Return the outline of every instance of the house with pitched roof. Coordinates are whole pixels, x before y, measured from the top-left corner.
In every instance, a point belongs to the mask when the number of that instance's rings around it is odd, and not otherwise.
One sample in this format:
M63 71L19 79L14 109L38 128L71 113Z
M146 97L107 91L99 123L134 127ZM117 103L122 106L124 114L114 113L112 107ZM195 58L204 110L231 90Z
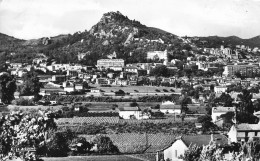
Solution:
M160 111L165 114L181 114L181 105L174 105L176 104L170 101L166 101L162 102L162 103L160 107Z
M183 156L186 150L188 150L191 145L195 145L201 147L204 145L208 145L210 142L215 141L216 143L221 145L228 144L228 139L226 136L219 134L212 134L210 135L201 135L187 136L183 136L176 138L176 140L169 146L163 149L158 151L158 152L162 152L164 159L165 160L169 159L172 161L182 161L181 156Z

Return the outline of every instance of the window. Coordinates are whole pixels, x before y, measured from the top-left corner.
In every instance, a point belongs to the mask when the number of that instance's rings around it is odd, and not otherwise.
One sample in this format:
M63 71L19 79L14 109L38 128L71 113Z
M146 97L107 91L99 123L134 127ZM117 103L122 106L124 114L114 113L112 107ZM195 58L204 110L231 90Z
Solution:
M175 157L177 158L178 157L177 150L175 150Z

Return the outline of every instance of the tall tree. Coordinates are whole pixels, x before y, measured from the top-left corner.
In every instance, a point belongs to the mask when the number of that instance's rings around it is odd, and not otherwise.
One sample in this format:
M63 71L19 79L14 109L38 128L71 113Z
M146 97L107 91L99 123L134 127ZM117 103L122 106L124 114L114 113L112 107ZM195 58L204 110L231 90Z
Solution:
M0 74L0 97L2 102L7 104L11 103L11 102L14 98L14 93L16 90L16 82L13 76L12 76L7 73L3 73L5 72L1 73Z
M237 113L237 117L236 117L238 122L243 123L257 123L259 119L255 116L253 114L254 110L254 106L251 99L252 99L252 95L249 90L245 89L243 89L241 94L238 95L238 99L239 98L241 102L239 103Z
M41 84L39 81L39 78L38 78L36 73L33 71L26 73L22 76L23 83L20 89L21 95L31 95L38 96L40 90Z
M249 90L243 89L241 94L238 95L238 97L240 100L241 101L239 107L240 112L243 112L252 114L254 111L254 109L253 104L251 98L252 100L252 95Z
M225 107L229 107L233 106L232 102L233 100L229 94L223 93L222 92L221 96L215 99L215 103L218 104L223 105Z
M161 65L157 66L151 70L151 71L150 75L158 77L161 76L167 77L168 75L168 70L166 66L164 65Z

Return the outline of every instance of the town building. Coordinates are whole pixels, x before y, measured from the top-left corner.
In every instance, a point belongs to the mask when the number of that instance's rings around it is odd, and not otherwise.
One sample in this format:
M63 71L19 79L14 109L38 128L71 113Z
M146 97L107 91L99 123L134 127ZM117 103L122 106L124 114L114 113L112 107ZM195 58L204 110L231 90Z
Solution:
M147 59L152 59L152 60L156 59L163 60L168 60L168 54L167 50L163 51L151 51L147 52Z
M179 105L174 105L176 104L170 101L165 101L164 103L163 101L160 107L160 111L165 114L177 114L177 115L181 114L181 106Z
M138 119L138 120L142 118L142 112L140 108L138 107L121 107L123 108L119 108L119 116L123 118L124 119Z
M226 114L228 112L234 112L234 113L236 112L236 108L234 107L224 107L221 106L217 107L213 107L212 109L212 113L211 118L212 116L212 122L214 122L214 123L219 120L221 115L224 114Z
M210 135L201 135L187 136L177 137L175 141L169 146L159 151L159 152L161 151L163 155L164 160L181 161L182 161L181 156L184 156L185 151L187 151L191 145L195 145L199 147L202 147L203 145L207 145L211 142L214 141L219 145L224 145L228 143L228 138L223 135L217 134L212 134Z
M123 66L124 68L125 63L123 59L101 59L97 61L97 68L102 69L102 68L105 69L112 69L118 71L122 70Z
M240 74L241 76L250 77L254 76L254 75L259 73L260 72L259 65L255 65L254 63L254 65L244 64L235 64L233 65L228 65L224 67L223 75L226 76L233 76L237 74Z
M249 140L255 140L255 139L259 140L260 138L260 124L248 124L244 123L236 126L234 124L231 128L228 134L228 139L229 137L230 142L247 142Z
M218 94L221 93L225 93L227 90L227 86L215 86L214 88L214 92Z

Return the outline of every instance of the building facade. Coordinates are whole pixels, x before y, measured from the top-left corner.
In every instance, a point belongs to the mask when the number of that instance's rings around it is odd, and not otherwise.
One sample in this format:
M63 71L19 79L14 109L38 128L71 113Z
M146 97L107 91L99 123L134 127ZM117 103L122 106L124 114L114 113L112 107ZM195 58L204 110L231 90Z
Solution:
M224 67L224 70L223 75L228 76L233 76L237 74L238 73L242 76L251 77L255 75L256 74L260 73L260 70L258 65L243 65L235 64L233 65L228 65Z
M125 63L123 59L101 59L97 61L97 68L101 69L102 68L108 69L108 68L112 69L116 68L115 69L119 68L123 68L125 64Z
M153 59L151 60L157 59L164 60L168 60L168 55L167 50L163 51L153 51L147 52L147 59Z

